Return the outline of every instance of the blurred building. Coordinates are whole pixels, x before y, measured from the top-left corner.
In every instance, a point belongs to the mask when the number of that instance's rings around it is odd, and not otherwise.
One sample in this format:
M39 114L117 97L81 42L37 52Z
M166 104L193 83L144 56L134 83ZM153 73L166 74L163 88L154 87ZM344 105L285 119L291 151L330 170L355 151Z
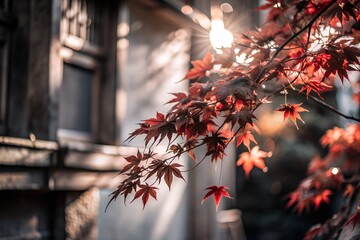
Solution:
M110 205L108 212L104 213L109 194L122 179L117 174L124 164L123 156L133 153L142 144L141 140L124 144L128 133L135 129L138 121L151 117L157 111L167 109L163 104L169 97L168 92L178 92L187 88L186 83L174 84L184 77L189 67L189 60L205 53L210 47L208 36L213 6L222 2L203 0L148 0L114 1L80 0L0 0L0 239L214 239L216 235L214 206L209 203L199 205L203 194L199 189L203 189L213 178L207 169L198 169L193 175L188 187L181 181L169 195L167 190L160 193L159 202L150 204L144 211L137 203L125 207L120 199ZM235 17L243 21L232 25L229 17L229 29L237 31L256 19L256 14L250 11L258 2L250 1L226 1L232 4Z

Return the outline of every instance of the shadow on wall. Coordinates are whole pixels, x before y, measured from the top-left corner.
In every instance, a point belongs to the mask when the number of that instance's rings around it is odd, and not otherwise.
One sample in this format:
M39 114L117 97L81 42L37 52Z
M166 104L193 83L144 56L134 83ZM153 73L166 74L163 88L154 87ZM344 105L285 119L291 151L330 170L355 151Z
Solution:
M128 199L128 202L125 206L121 197L110 204L106 212L104 212L109 199L108 197L111 191L102 190L100 194L101 198L99 218L99 240L120 240L118 239L136 240L147 239L152 240L169 239L178 240L187 239L186 219L187 215L186 183L179 181L175 181L172 187L177 190L169 192L166 185L162 185L158 194L158 201L150 200L144 210L141 201L135 201L130 204L131 199Z
M152 117L156 111L162 112L169 107L163 104L172 98L171 92L185 91L187 87L186 82L176 83L184 77L189 67L190 34L187 30L149 9L145 9L140 6L135 6L129 1L127 6L121 10L124 16L121 20L118 29L119 38L118 43L118 81L121 87L119 102L120 109L117 117L121 124L119 144L143 147L143 139L139 138L135 139L130 143L123 143L130 133L137 127L136 122ZM133 196L129 196L128 203L124 205L122 196L110 204L106 213L105 208L109 200L109 194L113 191L103 190L100 195L99 234L99 240L123 239L140 240L145 239L154 240L169 239L180 240L187 239L187 221L188 203L186 197L186 183L177 180L172 187L171 193L165 184L159 188L157 201L150 199L144 211L140 200L129 204ZM187 164L184 158L183 165Z

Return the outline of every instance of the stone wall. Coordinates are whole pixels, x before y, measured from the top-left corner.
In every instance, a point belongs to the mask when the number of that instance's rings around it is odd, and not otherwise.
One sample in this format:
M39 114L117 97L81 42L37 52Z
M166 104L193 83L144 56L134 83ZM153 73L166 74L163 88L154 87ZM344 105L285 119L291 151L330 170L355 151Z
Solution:
M100 200L100 192L97 188L93 188L85 192L80 192L68 193L66 197L65 224L66 235L67 233L66 239L70 240L85 239L92 240L97 239L98 235L98 216Z

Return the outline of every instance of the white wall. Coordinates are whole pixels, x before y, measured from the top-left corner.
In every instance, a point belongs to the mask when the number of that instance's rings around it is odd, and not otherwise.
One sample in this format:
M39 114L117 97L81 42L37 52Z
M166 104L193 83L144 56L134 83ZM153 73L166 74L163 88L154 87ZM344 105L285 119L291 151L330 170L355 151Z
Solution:
M163 104L173 97L168 94L172 92L187 91L187 82L176 83L184 77L189 67L190 32L182 28L162 16L158 12L133 3L129 1L129 5L120 11L119 25L118 60L117 118L120 123L118 131L119 144L139 147L143 147L143 140L139 138L129 143L123 143L129 133L137 128L136 122L155 116L157 110L164 113L169 106ZM121 197L111 204L105 214L104 209L109 200L110 190L102 190L101 195L101 201L99 217L99 239L109 240L116 239L142 240L146 239L161 240L178 240L187 239L187 219L188 207L186 183L181 180L174 180L170 194L166 185L162 185L158 194L158 201L150 200L143 211L141 199L125 206ZM133 200L130 195L128 201ZM184 159L182 164L186 164Z

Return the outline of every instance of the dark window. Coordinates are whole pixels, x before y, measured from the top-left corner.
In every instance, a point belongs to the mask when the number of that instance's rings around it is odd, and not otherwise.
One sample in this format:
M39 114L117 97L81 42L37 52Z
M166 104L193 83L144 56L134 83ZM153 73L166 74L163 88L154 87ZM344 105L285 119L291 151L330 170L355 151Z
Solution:
M5 43L0 40L0 69L1 67L0 74L1 72L0 79L0 126L5 124L6 98L6 68L5 70L7 63L6 65L7 60L6 47Z
M11 20L8 13L6 12L8 9L8 0L0 0L0 17L3 21L0 22L0 133L4 133L5 129L6 116L7 94L8 69L8 57L9 39L10 31L9 26L11 26Z
M62 43L62 47L60 51L60 55L63 61L62 85L60 94L59 123L59 137L65 139L69 139L91 141L97 141L98 112L99 94L100 79L102 75L103 65L101 59L103 60L105 56L101 40L104 36L102 29L106 27L106 10L109 10L106 4L93 0L62 0L62 9L61 32L60 38Z
M92 71L69 64L64 64L63 71L63 78L60 97L60 109L59 128L73 130L82 132L91 133L91 122L92 100L92 91L93 75Z

